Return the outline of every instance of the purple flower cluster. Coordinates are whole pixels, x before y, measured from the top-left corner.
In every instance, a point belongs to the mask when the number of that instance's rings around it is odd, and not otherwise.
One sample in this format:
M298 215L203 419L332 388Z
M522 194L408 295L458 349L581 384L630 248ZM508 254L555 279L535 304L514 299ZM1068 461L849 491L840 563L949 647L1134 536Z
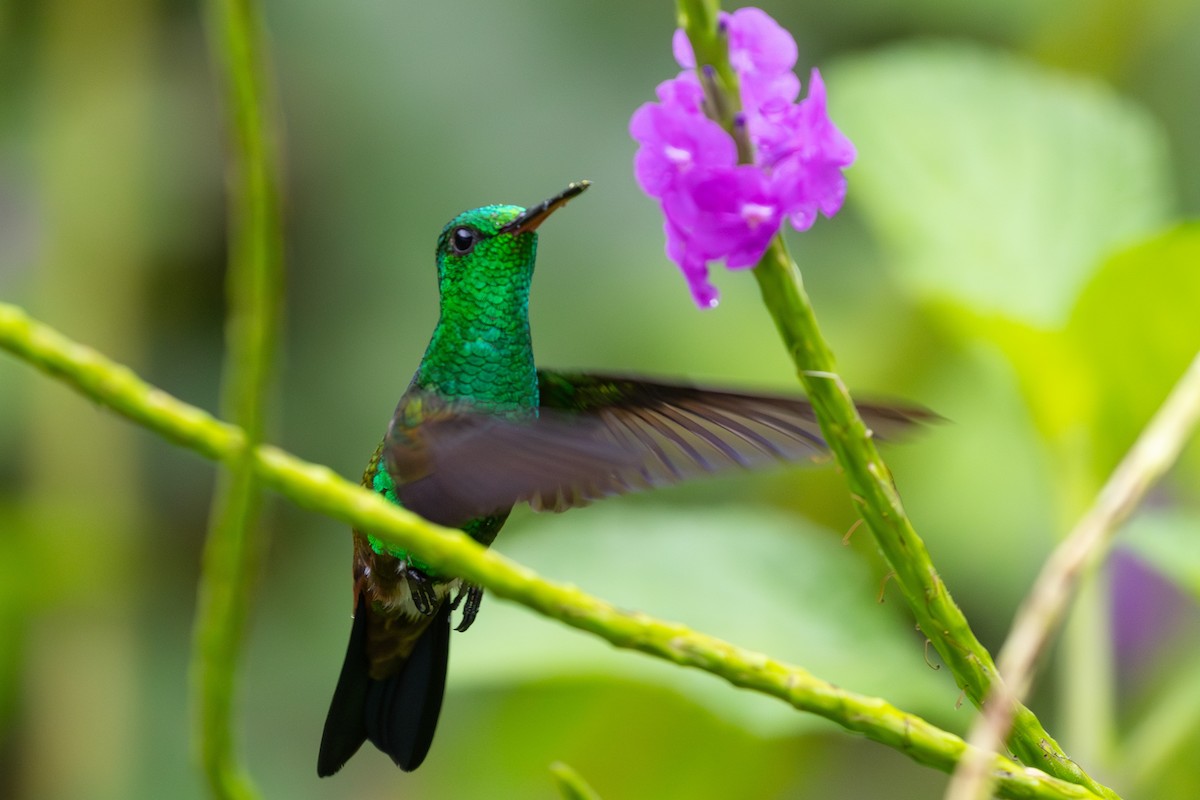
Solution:
M722 12L719 22L728 38L730 63L739 78L742 107L734 122L738 135L754 149L754 164L739 164L736 138L704 114L705 93L695 69L695 55L683 30L676 30L673 42L674 57L685 71L656 87L659 102L643 104L631 118L630 133L640 146L634 162L636 179L645 193L658 200L664 213L667 255L680 266L699 307L715 307L719 293L708 279L708 262L723 259L730 269L753 267L758 262L785 217L798 231L810 228L819 212L830 218L842 205L847 185L841 170L855 160L854 146L827 117L824 84L814 68L806 99L797 103L801 83L793 71L798 49L790 34L760 8L742 8L730 14Z

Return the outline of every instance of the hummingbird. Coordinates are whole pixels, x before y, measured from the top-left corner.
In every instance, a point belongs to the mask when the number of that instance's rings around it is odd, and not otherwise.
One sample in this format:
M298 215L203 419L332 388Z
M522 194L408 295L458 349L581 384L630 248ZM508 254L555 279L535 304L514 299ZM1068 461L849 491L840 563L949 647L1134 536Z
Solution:
M536 206L488 205L458 214L443 228L435 248L441 312L426 351L364 473L363 485L436 524L461 529L483 546L490 546L515 505L524 501L536 510L563 511L607 496L648 489L731 468L750 468L824 457L827 450L811 405L802 398L719 389L627 376L537 369L533 355L528 308L540 224L591 184L581 180ZM463 606L457 631L469 629L479 610L483 589L435 570L416 554L353 531L354 614L348 648L323 731L318 760L318 775L333 776L368 740L406 772L420 767L431 746L444 695L452 612ZM873 433L886 438L929 416L923 409L886 406L858 407Z

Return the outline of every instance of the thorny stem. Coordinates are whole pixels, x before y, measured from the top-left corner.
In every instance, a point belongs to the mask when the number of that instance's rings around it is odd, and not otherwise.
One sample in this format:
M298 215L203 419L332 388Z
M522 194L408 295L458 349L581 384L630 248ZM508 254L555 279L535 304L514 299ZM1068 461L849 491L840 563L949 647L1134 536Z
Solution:
M949 667L959 686L977 707L999 679L991 655L976 638L961 610L954 602L904 510L896 486L837 372L833 355L822 334L796 264L790 256L781 235L776 235L754 271L762 296L817 415L824 436L844 473L856 508L895 574L896 582L922 630ZM1091 792L1109 798L1117 797L1070 760L1030 710L1018 705L1009 746L1024 764L1040 766L1057 777L1087 787ZM714 22L715 14L706 0L678 0L679 18L696 54L698 71L711 65L722 78L730 74L727 45ZM736 95L736 77L724 87Z
M0 303L0 347L129 419L211 459L234 465L248 453L262 482L303 507L340 520L361 531L369 531L388 544L420 552L433 568L458 576L549 617L604 638L615 645L717 675L732 684L775 697L902 752L921 763L949 772L968 749L963 740L880 699L845 691L805 671L674 623L619 609L576 588L542 579L530 570L479 545L462 532L436 526L323 467L303 461L268 444L249 449L244 432L139 380L130 370L36 322L17 307ZM990 756L999 795L1009 798L1071 798L1096 800L1097 793L994 754Z

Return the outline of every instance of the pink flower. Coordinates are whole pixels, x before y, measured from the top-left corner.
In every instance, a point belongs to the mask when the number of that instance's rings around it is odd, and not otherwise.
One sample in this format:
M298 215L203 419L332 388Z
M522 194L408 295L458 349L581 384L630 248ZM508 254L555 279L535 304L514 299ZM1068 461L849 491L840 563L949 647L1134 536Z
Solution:
M679 265L699 307L715 307L718 294L708 279L708 263L723 260L730 269L752 267L762 256L785 217L799 231L811 227L819 213L830 217L840 209L847 189L842 170L855 160L854 146L828 118L824 84L818 71L812 70L807 98L797 104L801 83L792 71L798 54L794 39L768 15L757 8L743 8L719 18L728 39L730 62L739 78L743 111L738 120L755 151L754 164L737 165L737 145L730 134L703 114L703 91L695 72L695 53L682 29L673 35L674 57L687 71L657 87L659 102L643 104L631 118L630 133L640 146L633 169L642 191L659 200L663 212L668 256Z

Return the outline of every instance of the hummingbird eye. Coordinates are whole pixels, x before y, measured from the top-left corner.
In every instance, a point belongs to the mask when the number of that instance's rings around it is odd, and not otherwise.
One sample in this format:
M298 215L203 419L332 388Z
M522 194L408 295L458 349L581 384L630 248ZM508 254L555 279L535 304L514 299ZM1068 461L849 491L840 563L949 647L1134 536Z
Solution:
M451 246L455 254L464 255L470 252L473 248L477 240L478 236L477 232L473 229L468 227L458 227L452 232L451 239Z

